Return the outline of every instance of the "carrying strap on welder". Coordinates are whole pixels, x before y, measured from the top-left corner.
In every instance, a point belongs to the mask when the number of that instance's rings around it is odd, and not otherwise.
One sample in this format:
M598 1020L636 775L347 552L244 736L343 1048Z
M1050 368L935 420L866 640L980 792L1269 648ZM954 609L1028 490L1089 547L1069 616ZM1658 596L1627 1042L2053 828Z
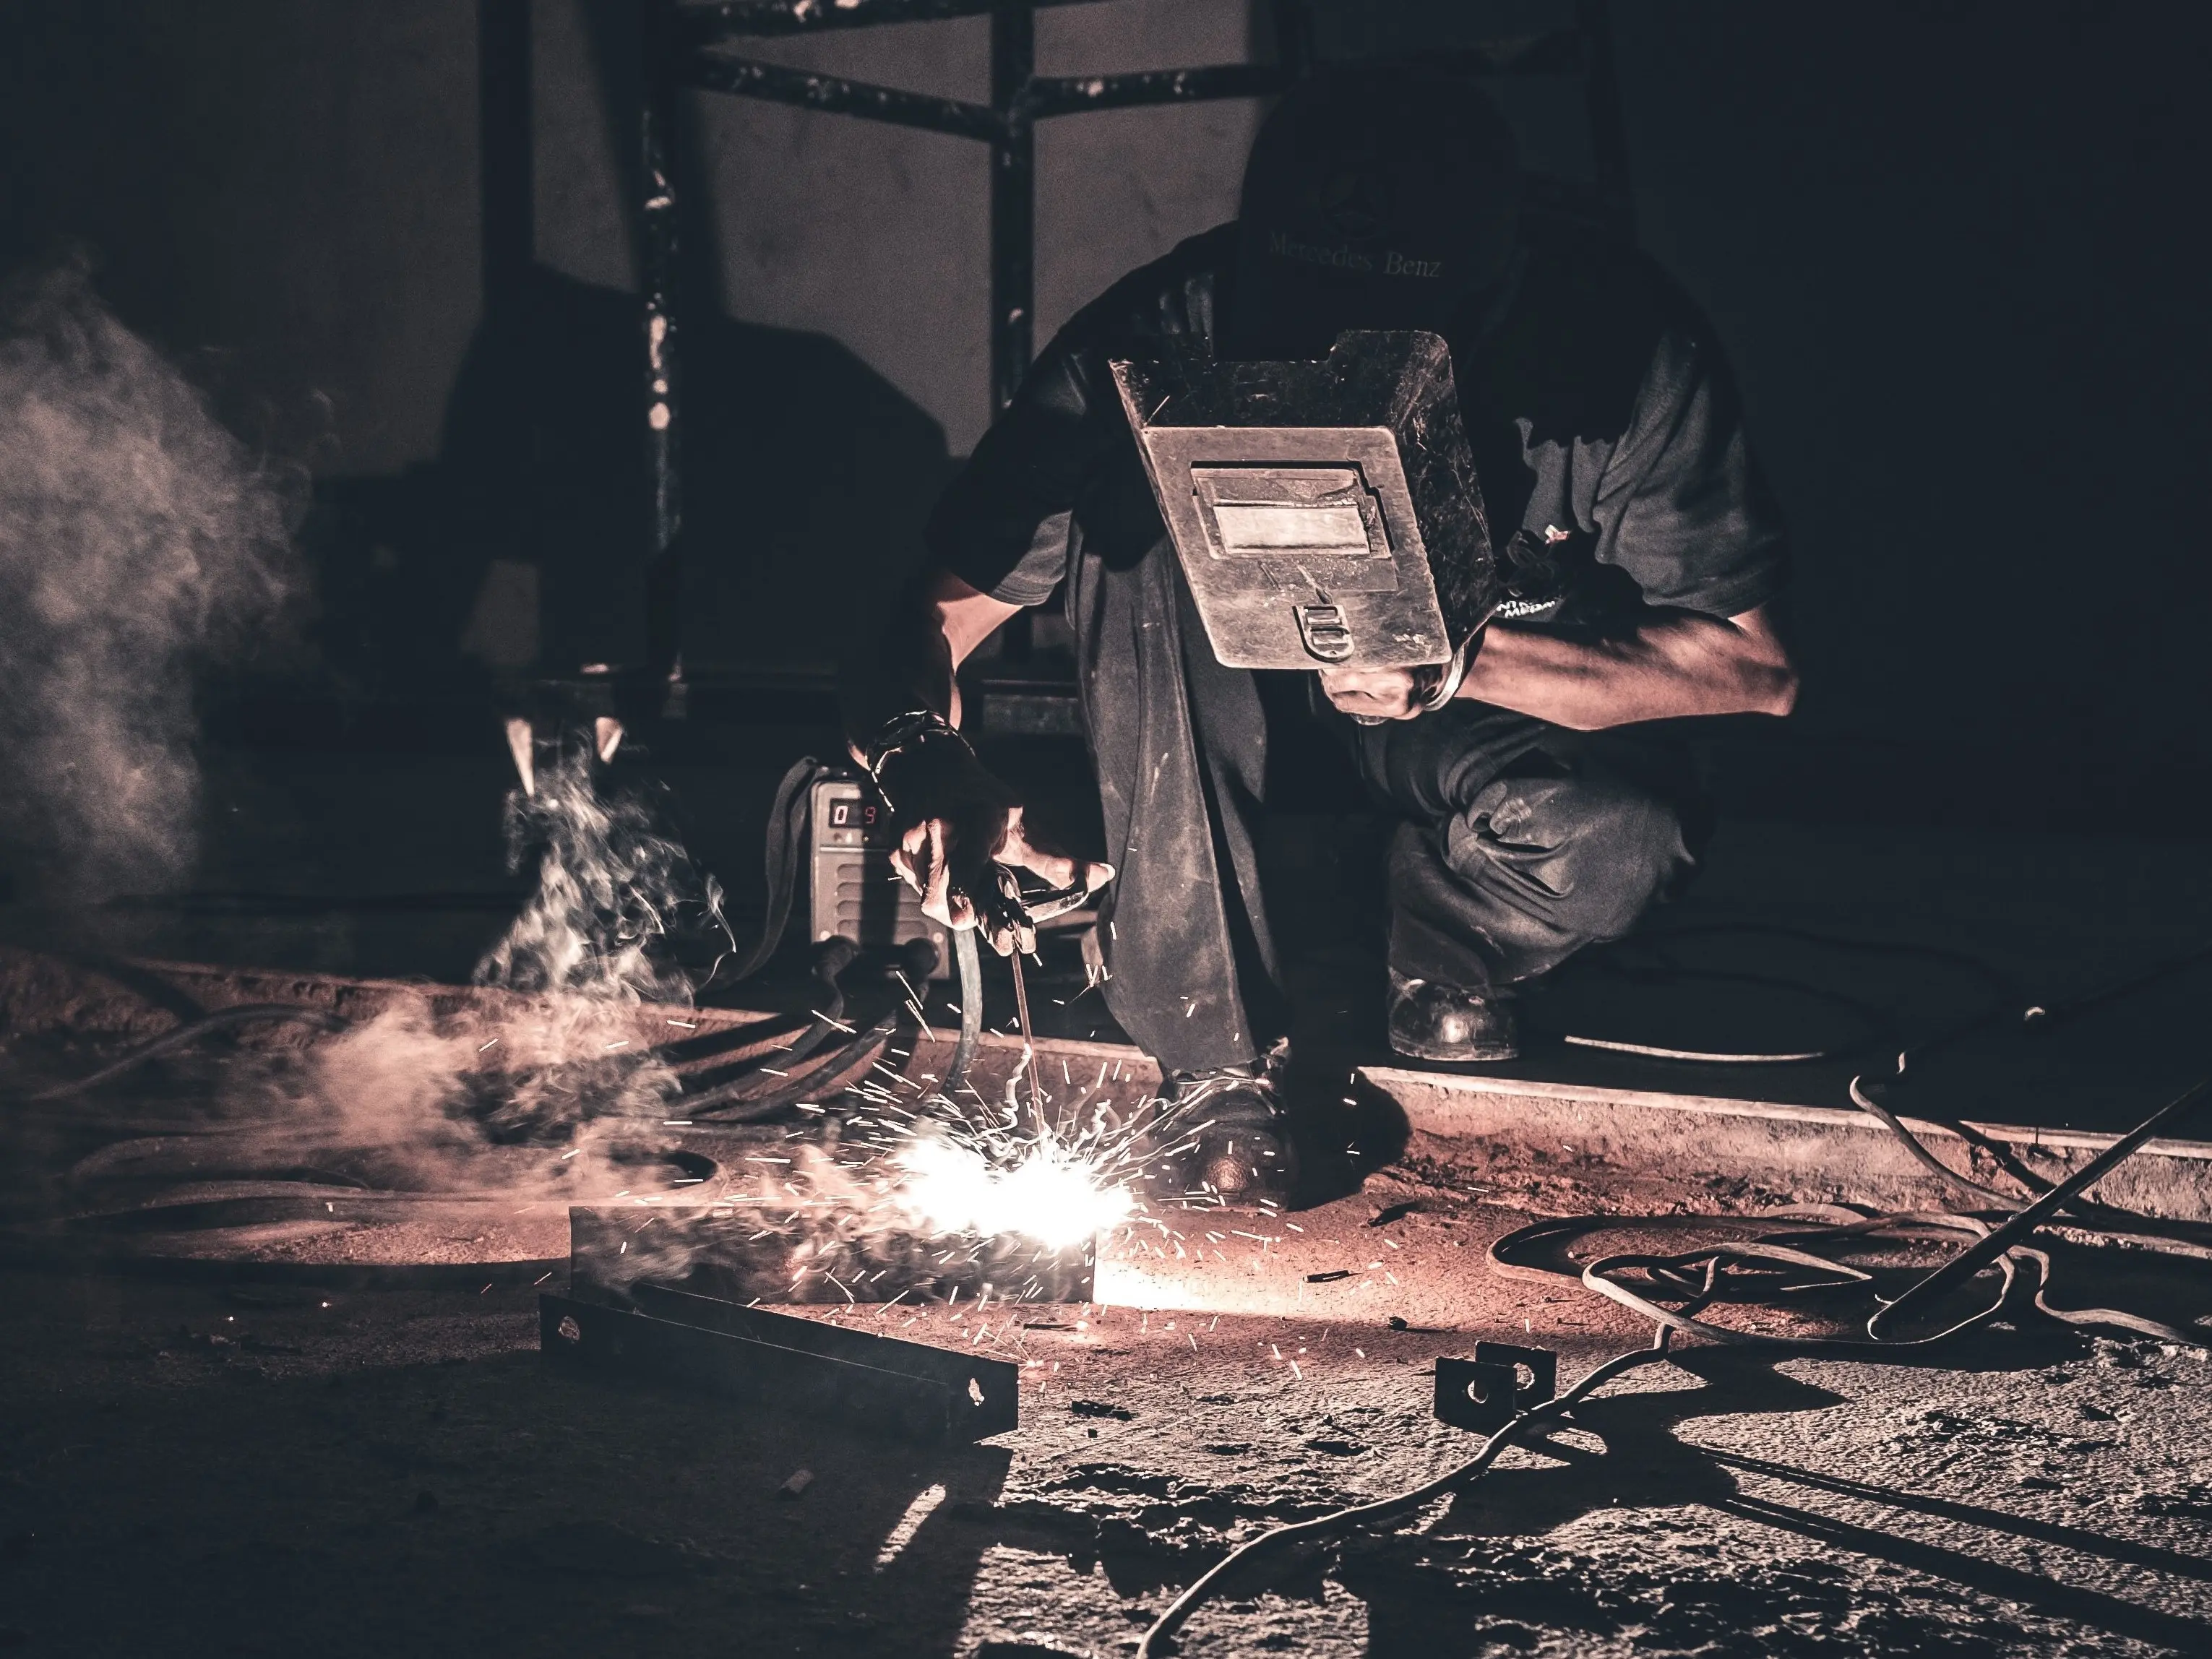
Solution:
M732 981L743 981L760 972L774 954L787 926L805 846L810 793L814 783L830 769L810 755L795 761L779 783L767 821L764 845L766 908L760 935L747 951L719 965L710 981L726 976Z

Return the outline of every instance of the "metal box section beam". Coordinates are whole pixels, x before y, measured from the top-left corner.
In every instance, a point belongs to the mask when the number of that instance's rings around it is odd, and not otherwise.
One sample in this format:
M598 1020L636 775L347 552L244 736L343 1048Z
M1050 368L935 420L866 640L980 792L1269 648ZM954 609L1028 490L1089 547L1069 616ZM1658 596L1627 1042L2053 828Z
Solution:
M922 1234L891 1227L851 1230L848 1212L826 1206L818 1215L801 1206L571 1206L571 1293L604 1303L625 1304L641 1283L668 1285L737 1303L767 1301L785 1304L879 1303L897 1301L1080 1303L1092 1299L1095 1244L1054 1249L1018 1235Z
M837 1327L653 1285L639 1285L634 1310L550 1294L540 1297L540 1350L548 1358L609 1376L696 1388L740 1401L831 1418L907 1439L974 1441L1018 1427L1019 1368L1013 1363Z

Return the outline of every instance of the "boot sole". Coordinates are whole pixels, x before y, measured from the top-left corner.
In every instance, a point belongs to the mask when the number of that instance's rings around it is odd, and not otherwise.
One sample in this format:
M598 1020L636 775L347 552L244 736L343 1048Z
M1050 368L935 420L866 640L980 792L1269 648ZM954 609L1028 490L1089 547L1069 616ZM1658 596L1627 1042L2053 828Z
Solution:
M1520 1053L1517 1043L1507 1042L1480 1044L1421 1046L1410 1044L1393 1036L1389 1043L1392 1052L1402 1057L1445 1063L1486 1063L1516 1060Z

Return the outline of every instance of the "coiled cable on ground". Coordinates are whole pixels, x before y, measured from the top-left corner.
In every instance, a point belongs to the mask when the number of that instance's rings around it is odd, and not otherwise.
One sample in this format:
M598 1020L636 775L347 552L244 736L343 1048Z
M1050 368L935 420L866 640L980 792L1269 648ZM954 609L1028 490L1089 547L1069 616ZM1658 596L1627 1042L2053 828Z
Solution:
M1275 1528L1241 1545L1194 1582L1155 1620L1138 1644L1135 1659L1156 1659L1166 1650L1162 1646L1230 1577L1260 1556L1296 1545L1320 1543L1359 1526L1391 1520L1480 1480L1507 1447L1549 1425L1615 1378L1632 1370L1668 1358L1669 1332L1662 1328L1650 1346L1619 1355L1594 1367L1564 1394L1521 1413L1490 1436L1474 1455L1419 1486L1388 1498Z
M258 1023L280 1022L303 1024L331 1034L348 1029L350 1022L334 1012L296 1004L244 1004L212 1012L187 1020L132 1049L109 1064L84 1077L41 1090L27 1097L30 1102L42 1103L74 1097L120 1077L155 1059L188 1047L215 1032Z
M1538 1432L1626 1370L1669 1358L1671 1339L1683 1334L1729 1348L1866 1358L1921 1355L1990 1324L2011 1304L2025 1269L2034 1274L2033 1307L2069 1328L2114 1329L2166 1342L2212 1349L2212 1334L2112 1308L2065 1308L2052 1301L2053 1257L2030 1240L2069 1206L2095 1219L2063 1224L2100 1243L2126 1242L2168 1256L2212 1262L2212 1246L2180 1237L2181 1228L2090 1202L2086 1195L2162 1130L2172 1127L2212 1097L2212 1078L2172 1100L2061 1182L2015 1170L2028 1194L2009 1194L1948 1168L1911 1133L1899 1117L1869 1095L1863 1074L1850 1080L1850 1097L1947 1183L1992 1204L1997 1217L1943 1210L1866 1213L1838 1206L1794 1206L1753 1218L1584 1216L1539 1221L1501 1237L1488 1251L1494 1272L1550 1283L1569 1278L1655 1323L1653 1344L1603 1362L1558 1398L1520 1413L1486 1439L1474 1457L1413 1490L1270 1530L1237 1547L1188 1587L1157 1619L1137 1645L1137 1659L1155 1659L1195 1610L1257 1556L1293 1545L1318 1543L1361 1525L1390 1521L1479 1479L1507 1446ZM1699 1316L1732 1288L1731 1270L1757 1272L1789 1291L1873 1286L1872 1273L1819 1252L1819 1245L1934 1236L1963 1237L1966 1246L1867 1316L1865 1337L1798 1336L1734 1328ZM1520 1259L1528 1249L1597 1231L1711 1231L1735 1220L1740 1226L1784 1221L1785 1228L1674 1254L1630 1253L1606 1256L1576 1269L1539 1266ZM2000 1281L1985 1304L1925 1336L1893 1334L1903 1318L1992 1267ZM2097 1006L2212 956L2208 945L2065 1006L2062 1012ZM1776 1056L1720 1056L1628 1048L1661 1057L1775 1064ZM1996 1010L1985 1008L1969 1023L1923 1043L1921 1054L1986 1022ZM2051 1011L2031 1006L2022 1018L2031 1029ZM1914 1050L1899 1054L1894 1078L1903 1079ZM1648 1295L1623 1279L1640 1272L1654 1291Z

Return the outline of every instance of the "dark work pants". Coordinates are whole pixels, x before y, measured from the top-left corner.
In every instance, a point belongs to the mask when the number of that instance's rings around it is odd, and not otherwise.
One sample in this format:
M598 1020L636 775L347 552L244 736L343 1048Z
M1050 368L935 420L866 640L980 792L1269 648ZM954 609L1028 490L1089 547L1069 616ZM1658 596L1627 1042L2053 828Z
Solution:
M1121 1026L1168 1071L1197 1071L1249 1061L1288 1024L1256 854L1268 739L1257 678L1216 662L1171 550L1164 544L1133 566L1115 568L1087 551L1074 560L1066 594L1084 708L1103 805L1107 855L1119 872L1103 897L1100 942L1109 975L1103 994ZM1621 937L1654 901L1684 884L1695 868L1686 769L1672 752L1569 732L1523 715L1468 701L1409 721L1362 727L1318 698L1315 714L1341 736L1370 790L1404 817L1390 847L1390 967L1408 977L1496 988L1549 971L1585 944Z

